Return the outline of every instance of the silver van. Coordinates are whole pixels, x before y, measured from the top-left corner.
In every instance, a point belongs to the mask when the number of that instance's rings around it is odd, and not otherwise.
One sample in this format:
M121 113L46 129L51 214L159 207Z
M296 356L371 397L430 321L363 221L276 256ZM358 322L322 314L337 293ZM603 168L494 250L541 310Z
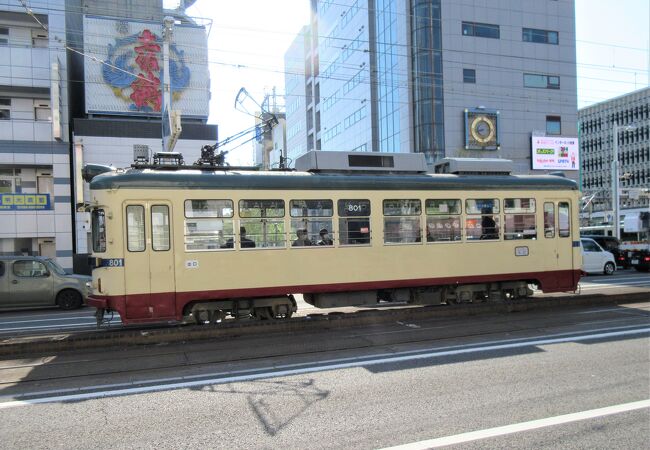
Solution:
M91 277L82 275L69 275L52 259L44 257L24 256L0 256L0 310L56 306L67 310L81 307L90 292Z

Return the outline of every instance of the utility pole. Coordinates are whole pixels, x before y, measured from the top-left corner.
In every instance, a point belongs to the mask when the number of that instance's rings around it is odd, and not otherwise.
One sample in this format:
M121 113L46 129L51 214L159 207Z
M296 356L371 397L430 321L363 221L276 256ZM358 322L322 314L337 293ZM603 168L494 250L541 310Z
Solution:
M161 120L162 118L162 151L172 151L181 132L180 115L178 111L172 109L171 81L170 62L170 44L172 40L174 23L174 19L167 15L163 20L163 69L161 73L162 93Z

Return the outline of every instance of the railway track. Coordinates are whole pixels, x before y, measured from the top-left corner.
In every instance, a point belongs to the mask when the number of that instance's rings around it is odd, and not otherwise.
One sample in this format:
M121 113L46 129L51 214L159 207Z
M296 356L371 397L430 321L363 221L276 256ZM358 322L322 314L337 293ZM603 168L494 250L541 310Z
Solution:
M256 320L244 321L229 320L217 325L165 325L113 328L64 332L35 334L27 336L7 337L0 338L0 355L17 355L85 349L162 344L205 340L215 338L226 339L244 335L254 335L264 333L277 333L352 327L393 322L406 322L410 320L440 317L457 317L488 314L500 314L552 308L570 308L588 306L640 302L650 300L650 292L639 292L605 295L601 292L589 291L579 296L571 295L525 299L508 302L429 306L396 306L356 310L352 312L337 311L326 314L310 314L283 320L260 321Z

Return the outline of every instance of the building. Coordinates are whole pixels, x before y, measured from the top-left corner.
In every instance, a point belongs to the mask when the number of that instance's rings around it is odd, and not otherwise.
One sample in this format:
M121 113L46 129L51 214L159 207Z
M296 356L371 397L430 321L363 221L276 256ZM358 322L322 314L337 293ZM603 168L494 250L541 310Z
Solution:
M307 121L307 87L310 91L309 98L312 109L309 113L313 124L313 74L312 70L313 62L311 56L311 38L310 27L305 26L294 40L285 54L284 60L285 72L285 85L286 123L291 125L286 129L287 155L291 162L295 162L296 158L308 151L307 139L308 131L306 127ZM313 136L315 131L310 128L310 149L314 148Z
M306 100L303 111L306 118L307 149L424 153L429 165L444 157L494 157L514 160L516 173L532 173L531 136L577 137L577 103L574 0L504 0L488 5L478 0L459 2L451 0L346 0L342 1L312 0L313 16L309 31L303 31L304 45ZM293 75L287 75L287 95L299 95ZM297 125L292 119L300 114L287 114L288 136ZM286 54L297 61L297 39ZM295 153L288 138L289 153ZM313 128L308 122L314 114Z
M217 126L206 124L209 112L210 84L207 55L207 31L205 26L186 16L183 9L165 10L160 0L66 0L66 10L68 39L72 46L83 50L85 57L71 51L68 55L72 78L84 82L72 84L70 92L71 128L74 160L76 220L75 231L75 253L89 253L90 220L86 205L89 197L87 186L80 178L81 167L88 163L112 165L116 167L128 167L137 159L152 161L153 154L163 150L162 87L164 80L162 48L164 17L171 16L174 20L170 49L170 67L172 99L172 109L181 111L182 132L174 150L183 154L184 161L191 164L199 158L201 146L217 142ZM183 2L188 8L194 2Z
M626 226L631 222L628 218L635 218L644 212L650 212L650 88L646 88L580 109L578 113L580 122L581 178L581 187L586 200L583 215L583 225L597 227L604 224L611 224L613 219L612 171L613 149L614 139L618 139L620 213ZM614 136L614 125L618 126L618 136Z
M19 2L0 2L0 254L40 255L53 257L66 269L72 269L73 250L72 209L71 203L68 108L68 75L65 45L66 39L65 0L30 1L34 17L28 15ZM39 21L48 28L49 32L40 25Z

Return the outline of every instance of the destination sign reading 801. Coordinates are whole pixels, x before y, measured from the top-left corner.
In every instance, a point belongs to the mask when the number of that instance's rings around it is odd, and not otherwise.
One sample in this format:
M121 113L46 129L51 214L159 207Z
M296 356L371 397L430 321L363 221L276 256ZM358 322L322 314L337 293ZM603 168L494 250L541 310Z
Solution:
M353 216L369 216L371 211L370 206L370 200L358 200L338 200L338 211L340 216L348 217Z

